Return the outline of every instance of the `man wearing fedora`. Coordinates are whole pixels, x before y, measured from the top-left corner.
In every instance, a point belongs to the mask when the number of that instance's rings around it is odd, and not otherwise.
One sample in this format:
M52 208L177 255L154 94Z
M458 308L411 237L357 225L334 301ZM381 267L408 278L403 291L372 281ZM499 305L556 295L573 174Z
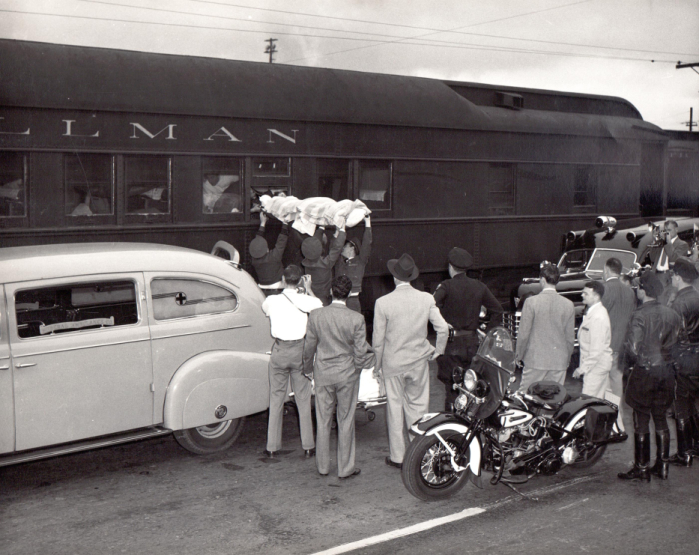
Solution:
M339 258L345 243L346 233L344 229L337 229L335 233L334 238L327 256L322 256L323 247L321 239L325 229L320 225L313 236L305 239L300 247L304 258L302 263L306 271L311 277L311 287L314 294L326 307L331 301L331 287L333 267Z
M433 295L413 289L410 282L417 278L419 271L411 256L404 254L399 258L389 260L387 266L394 278L395 290L376 301L373 328L373 346L376 356L376 374L383 377L387 398L387 418L390 456L385 459L386 465L401 468L406 447L406 429L429 410L429 360L434 360L445 351L448 335L448 326L436 305ZM435 348L427 340L427 321L432 323L437 335Z
M672 273L672 284L678 292L670 307L682 317L682 326L678 340L672 352L675 368L676 381L675 398L675 412L677 439L677 453L669 458L670 462L683 466L691 466L693 456L699 455L699 417L697 413L696 402L699 395L699 292L691 285L699 276L694 264L686 258L678 258L675 262Z
M490 317L495 313L502 313L502 306L484 283L467 276L466 271L473 263L472 256L464 249L455 246L448 254L448 264L450 279L440 283L434 294L435 302L452 331L444 354L437 359L438 369L438 379L444 383L446 388L445 408L450 411L458 393L453 390L452 374L454 367L459 366L466 369L479 348L477 332L481 307L485 306Z
M251 242L249 248L252 264L258 279L258 285L266 295L277 293L283 288L282 279L284 268L282 261L282 257L286 248L288 239L289 227L287 223L283 224L281 232L277 239L274 249L270 251L266 240L264 237L268 217L263 211L260 215L260 226L255 237Z

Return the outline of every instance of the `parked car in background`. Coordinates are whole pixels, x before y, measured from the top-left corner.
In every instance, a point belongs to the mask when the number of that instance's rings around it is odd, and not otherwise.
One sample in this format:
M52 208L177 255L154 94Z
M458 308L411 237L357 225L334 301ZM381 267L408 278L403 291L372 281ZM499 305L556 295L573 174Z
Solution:
M587 230L569 232L566 236L564 250L558 262L560 278L555 290L575 303L576 315L576 326L582 318L584 307L582 303L582 292L585 282L592 280L601 280L604 266L608 258L615 257L621 261L624 273L635 271L644 266L653 267L657 262L657 255L662 247L662 241L658 233L662 228L665 220L646 222L639 220L625 222L620 230L614 217L601 216L597 218L595 227ZM512 312L505 315L505 323L515 337L519 322L519 315L524 302L527 298L540 292L541 288L538 277L523 279L522 283L512 292L511 299ZM678 223L678 236L691 245L694 241L695 226L699 226L699 218L670 218Z
M124 243L90 243L3 248L0 252L0 466L169 433L186 449L202 455L227 449L240 435L245 416L268 409L267 367L272 343L269 322L260 308L264 297L252 278L237 264L234 252L227 261L203 252L163 245Z

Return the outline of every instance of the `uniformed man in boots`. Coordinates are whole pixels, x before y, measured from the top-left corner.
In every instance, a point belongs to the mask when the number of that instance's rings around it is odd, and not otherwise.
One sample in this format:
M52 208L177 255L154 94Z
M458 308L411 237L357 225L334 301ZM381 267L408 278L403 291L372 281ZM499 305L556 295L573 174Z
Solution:
M650 418L654 421L656 433L656 463L652 471L662 479L666 479L668 474L669 432L666 413L674 401L675 378L670 351L676 343L681 326L681 318L675 311L657 301L664 289L661 281L654 272L647 271L638 280L636 293L641 305L635 312L630 322L625 345L628 357L633 364L626 388L626 402L633 410L634 436L634 465L629 471L618 474L619 479L651 481L650 456Z
M682 327L678 341L673 350L676 376L675 405L675 414L677 437L677 453L670 457L670 462L685 467L691 466L693 453L692 418L696 419L696 402L699 395L699 292L691 285L699 276L694 264L686 258L678 258L673 267L671 281L678 292L670 307L682 317Z
M485 305L491 318L493 313L502 313L502 306L484 283L467 276L466 270L473 265L472 255L462 248L453 247L448 255L448 261L450 278L439 285L434 294L435 302L443 317L450 326L450 338L444 355L437 358L438 368L438 379L445 384L446 391L445 408L450 411L457 395L453 388L452 372L455 367L460 366L466 370L479 347L477 332L481 307Z

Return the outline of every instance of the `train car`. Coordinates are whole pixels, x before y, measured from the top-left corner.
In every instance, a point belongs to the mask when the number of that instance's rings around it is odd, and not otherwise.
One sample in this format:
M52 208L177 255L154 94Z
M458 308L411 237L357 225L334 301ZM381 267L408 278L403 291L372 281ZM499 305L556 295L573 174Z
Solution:
M666 131L668 136L666 181L667 197L666 203L668 215L699 216L699 132L679 131Z
M459 245L473 253L475 270L506 298L511 284L543 259L552 259L560 252L561 238L567 230L587 227L597 214L614 214L618 219L664 213L664 164L668 136L645 120L629 102L618 98L359 72L5 40L0 40L0 246L90 241L142 241L172 244L208 251L218 239L235 244L249 268L247 248L259 222L252 208L257 195L266 192L363 200L373 211L374 245L362 300L366 308L390 287L386 261L410 252L421 270L420 287L432 289L444 276L449 248Z

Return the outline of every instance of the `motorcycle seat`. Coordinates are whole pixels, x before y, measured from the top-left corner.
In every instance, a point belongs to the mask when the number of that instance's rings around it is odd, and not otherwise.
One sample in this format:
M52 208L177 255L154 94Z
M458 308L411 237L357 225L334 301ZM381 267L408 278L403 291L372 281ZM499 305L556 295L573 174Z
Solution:
M533 384L528 388L527 393L532 401L548 409L557 409L565 402L568 397L567 391L565 387L556 382L550 381L541 381Z

